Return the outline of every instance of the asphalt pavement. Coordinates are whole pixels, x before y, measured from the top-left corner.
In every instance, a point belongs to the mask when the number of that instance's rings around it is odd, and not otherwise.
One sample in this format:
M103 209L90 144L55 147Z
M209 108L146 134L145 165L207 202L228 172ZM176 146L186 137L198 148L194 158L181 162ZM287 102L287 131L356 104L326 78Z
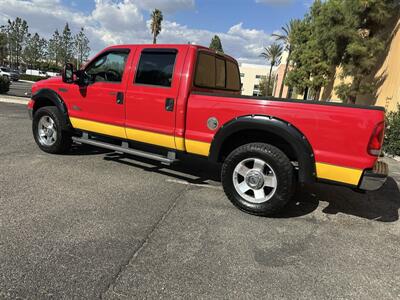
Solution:
M21 81L12 81L11 84L9 92L8 91L7 95L21 97L29 97L25 94L28 93L30 94L31 90L32 82L23 81L19 80Z
M51 155L41 152L35 144L31 132L31 124L24 106L0 102L0 298L64 299L79 298L89 299L176 298L192 298L345 299L398 299L400 295L400 225L399 221L400 193L396 180L400 181L400 164L389 158L391 176L381 191L364 194L356 193L346 188L321 184L307 186L300 190L282 214L274 218L263 218L248 215L233 207L226 198L218 181L219 167L194 159L169 168L147 160L126 156L86 146L75 146L68 155Z

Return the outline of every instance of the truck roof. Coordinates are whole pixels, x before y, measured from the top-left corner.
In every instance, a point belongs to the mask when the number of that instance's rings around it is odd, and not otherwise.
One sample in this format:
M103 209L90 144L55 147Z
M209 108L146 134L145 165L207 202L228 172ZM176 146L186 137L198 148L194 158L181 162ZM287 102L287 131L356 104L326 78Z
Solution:
M149 48L172 48L176 47L183 48L187 48L202 49L211 51L215 52L215 51L207 47L201 45L185 44L116 44L118 45L113 45L106 48L105 50L108 49L118 48L131 47L139 46ZM233 57L224 53L222 53L218 52L218 54L226 57L236 61L237 60Z

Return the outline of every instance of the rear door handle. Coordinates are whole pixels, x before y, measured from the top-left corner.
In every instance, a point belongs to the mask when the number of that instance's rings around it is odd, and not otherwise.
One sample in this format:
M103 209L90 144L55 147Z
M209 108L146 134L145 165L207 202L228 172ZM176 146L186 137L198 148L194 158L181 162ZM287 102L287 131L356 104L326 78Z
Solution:
M119 104L123 104L124 100L124 96L123 92L118 92L116 95L116 103Z
M174 109L174 99L172 98L167 98L165 102L165 107L166 111L173 111Z

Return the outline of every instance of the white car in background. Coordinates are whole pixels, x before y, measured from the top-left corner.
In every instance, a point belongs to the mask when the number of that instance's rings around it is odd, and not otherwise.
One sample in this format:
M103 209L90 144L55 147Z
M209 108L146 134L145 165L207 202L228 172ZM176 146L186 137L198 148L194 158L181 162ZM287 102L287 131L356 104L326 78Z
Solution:
M47 71L49 72L46 72L47 77L54 77L61 76L61 74L57 72L53 72Z
M48 77L46 73L46 72L38 70L28 69L27 69L25 73L25 74L30 75L38 76L43 77Z

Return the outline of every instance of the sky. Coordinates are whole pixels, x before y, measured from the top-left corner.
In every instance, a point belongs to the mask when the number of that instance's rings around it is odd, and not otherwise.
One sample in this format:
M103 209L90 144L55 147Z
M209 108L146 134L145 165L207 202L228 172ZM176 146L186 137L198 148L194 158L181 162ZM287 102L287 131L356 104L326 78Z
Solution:
M72 29L76 33L82 26L89 38L93 55L105 47L114 44L135 43L149 43L153 40L149 28L150 22L150 13L155 8L159 8L164 14L163 28L158 38L158 43L193 43L208 46L214 34L220 36L224 51L244 63L264 63L260 57L263 48L275 41L271 34L279 32L281 27L292 18L302 18L307 11L312 0L161 0L0 0L0 25L6 23L8 19L19 17L27 20L31 33L37 32L48 39L56 29L62 30L67 21Z

